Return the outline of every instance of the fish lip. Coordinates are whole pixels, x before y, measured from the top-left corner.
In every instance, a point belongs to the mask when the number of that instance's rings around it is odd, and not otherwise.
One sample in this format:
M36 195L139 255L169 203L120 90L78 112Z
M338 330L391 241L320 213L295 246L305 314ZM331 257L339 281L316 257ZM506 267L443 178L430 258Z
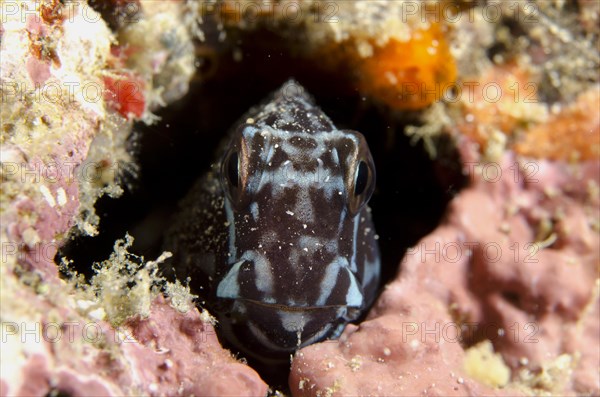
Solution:
M304 311L312 311L332 309L336 309L344 307L347 308L357 308L353 306L341 305L334 305L312 306L298 306L300 305L293 306L275 303L269 303L246 298L237 298L236 300L245 302L260 306L282 310L287 311L297 312Z
M217 299L245 301L261 306L291 311L313 310L331 308L349 308L361 310L365 304L362 286L356 275L351 271L345 258L338 256L327 265L327 272L337 278L340 274L345 273L351 283L346 290L341 290L334 285L328 285L326 290L321 292L318 299L313 303L317 306L305 305L288 305L280 303L272 303L255 299L267 298L271 301L274 301L272 288L259 288L255 285L256 289L263 293L256 294L253 290L243 290L239 280L242 266L246 263L251 263L254 261L242 258L247 255L244 253L241 259L232 264L224 276L216 286L215 294ZM305 291L294 291L290 292L284 291L289 298L302 301L307 298ZM336 294L333 298L331 296L335 290ZM329 272L331 267L334 272Z

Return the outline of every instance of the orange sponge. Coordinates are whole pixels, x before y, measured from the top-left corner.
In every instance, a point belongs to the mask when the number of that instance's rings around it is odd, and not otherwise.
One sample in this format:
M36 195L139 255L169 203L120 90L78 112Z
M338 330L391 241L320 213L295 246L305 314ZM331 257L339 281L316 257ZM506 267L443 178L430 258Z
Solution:
M373 54L358 61L359 84L362 92L396 109L411 110L421 109L440 99L446 89L454 83L457 74L455 62L450 52L440 24L431 23L428 29L419 29L414 31L408 41L390 40L383 46L373 45Z
M529 129L521 141L515 145L515 150L519 153L531 157L570 161L600 159L600 89L596 86L583 93L570 105L562 109L558 114L551 116L547 122L536 125Z

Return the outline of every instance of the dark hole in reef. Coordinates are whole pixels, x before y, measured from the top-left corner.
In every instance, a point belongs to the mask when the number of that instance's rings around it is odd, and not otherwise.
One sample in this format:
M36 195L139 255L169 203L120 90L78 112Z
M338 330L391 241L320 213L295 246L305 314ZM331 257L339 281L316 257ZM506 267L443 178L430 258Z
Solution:
M516 292L510 291L505 291L502 293L502 297L509 303L516 308L521 309L522 309L521 299L520 295Z
M58 389L53 388L44 396L47 397L72 397L72 394L68 392Z
M505 44L500 42L499 43L495 43L490 47L486 50L487 55L490 60L494 60L495 57L499 55L503 55L507 50L507 48Z
M113 2L102 0L89 0L88 5L101 15L102 19L107 23L111 30L116 32L118 29L127 24L134 23L140 20L142 10L141 6L137 0L128 0Z
M131 251L152 260L161 253L161 234L166 228L178 202L214 159L215 148L227 130L252 106L257 104L292 76L315 97L317 103L339 128L358 130L367 137L376 165L377 187L371 203L383 259L382 285L394 278L404 252L438 225L449 201L467 183L462 173L458 154L450 138L440 137L436 143L438 154L435 160L431 160L421 141L413 145L403 132L406 125L418 123L414 112L399 113L371 103L360 95L347 77L322 68L317 60L304 59L289 54L289 43L264 30L244 36L242 41L233 34L231 39L242 55L242 62L233 61L230 47L212 49L211 62L217 62L214 74L201 83L196 81L187 96L159 113L161 121L154 126L136 125L135 143L140 171L135 187L118 199L102 198L96 204L97 213L101 217L100 234L93 238L76 238L58 253L74 261L76 270L88 277L92 275L91 263L109 258L115 240L129 233L136 239ZM287 370L268 373L257 368L268 383L283 390L287 388ZM216 43L209 33L207 42Z

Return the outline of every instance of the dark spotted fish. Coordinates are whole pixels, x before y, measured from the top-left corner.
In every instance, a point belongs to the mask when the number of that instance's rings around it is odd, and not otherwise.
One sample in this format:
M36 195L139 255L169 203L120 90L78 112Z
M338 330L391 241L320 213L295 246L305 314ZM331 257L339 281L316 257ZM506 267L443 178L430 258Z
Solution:
M218 319L221 335L236 349L263 362L286 360L297 349L324 339L338 337L347 323L356 319L374 300L379 282L380 266L379 252L367 202L374 190L375 170L369 149L363 136L357 132L338 129L296 82L288 81L273 96L269 102L251 110L243 122L234 129L222 147L219 163L200 179L182 203L182 209L167 238L167 248L173 252L175 270L180 279L190 278L192 288L205 299L204 303Z

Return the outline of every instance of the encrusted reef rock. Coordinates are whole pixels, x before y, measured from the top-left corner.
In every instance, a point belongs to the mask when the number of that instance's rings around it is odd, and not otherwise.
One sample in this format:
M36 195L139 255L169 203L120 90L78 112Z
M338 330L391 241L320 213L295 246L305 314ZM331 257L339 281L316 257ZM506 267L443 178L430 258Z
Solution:
M40 281L30 274L17 279L6 266L2 266L2 351L9 359L2 361L0 396L23 396L52 394L121 396L126 395L219 395L229 394L253 396L266 394L267 387L254 370L234 359L229 352L221 347L213 327L214 321L207 312L199 312L191 302L190 291L178 284L167 284L167 299L156 289L158 265L169 255L164 255L156 261L145 261L128 252L133 240L129 237L115 244L115 251L110 258L98 265L97 273L89 284L80 279L68 283L58 280Z
M2 4L2 131L2 238L8 245L2 248L9 257L22 256L20 264L56 277L56 267L52 261L57 248L74 225L87 235L96 235L98 220L93 207L96 199L105 193L117 198L122 192L118 179L125 173L134 173L136 168L124 146L134 120L152 121L152 110L184 95L193 71L191 36L182 25L174 23L177 15L184 12L178 4L166 5L162 2L136 3L136 24L120 33L124 37L118 41L100 16L86 2L71 2L64 4L58 1L7 2ZM153 31L152 45L141 42L139 30ZM169 37L172 41L159 40L161 34ZM172 15L166 23L165 15Z
M302 349L294 358L290 386L298 395L417 395L526 395L543 393L593 395L600 392L598 369L600 355L596 333L600 319L598 310L600 286L597 276L600 257L600 238L598 233L599 207L600 162L596 160L575 165L517 160L513 154L505 153L500 163L482 163L473 142L464 143L465 170L474 181L452 201L444 222L432 233L407 252L397 279L388 285L365 321L357 326L348 327L340 340L321 343Z
M130 321L125 328L131 329L133 337L144 346L144 352L136 345L131 345L132 351L126 354L136 361L139 368L157 368L158 370L141 373L143 384L150 385L149 391L157 395L226 395L231 394L252 396L265 395L268 387L257 375L254 370L232 358L229 352L221 348L210 320L205 312L200 316L196 310L190 310L185 314L178 313L160 298L152 307L152 313L148 318ZM156 354L157 349L160 354Z
M171 285L168 302L155 290L157 262L131 261L126 251L131 242L115 244L118 254L99 267L91 285L77 277L71 284L59 279L55 255L72 230L89 235L98 235L98 218L94 211L94 202L105 193L117 198L122 192L123 175L137 170L125 146L134 121L154 122L152 111L185 95L194 70L193 24L180 23L186 14L185 4L174 2L130 2L124 15L131 20L113 31L93 7L93 1L2 1L0 33L1 46L0 73L2 100L0 138L1 181L0 202L2 260L0 268L2 359L0 366L0 396L89 395L217 395L227 391L241 395L265 395L267 386L252 369L235 361L216 339L210 317L189 304L190 296L179 284ZM113 11L122 3L106 2Z
M3 353L9 358L2 365L1 396L24 396L57 394L70 395L96 395L113 396L136 395L222 395L229 394L253 396L266 394L267 387L250 367L237 362L219 344L209 316L192 309L182 314L160 297L152 301L149 315L142 319L134 317L117 330L105 321L82 315L67 308L74 303L57 301L53 306L44 296L40 297L22 289L10 295L23 301L19 308L14 305L4 313L10 320L3 318ZM26 312L25 301L46 313L29 313L16 317L22 312ZM77 301L81 307L93 302Z

